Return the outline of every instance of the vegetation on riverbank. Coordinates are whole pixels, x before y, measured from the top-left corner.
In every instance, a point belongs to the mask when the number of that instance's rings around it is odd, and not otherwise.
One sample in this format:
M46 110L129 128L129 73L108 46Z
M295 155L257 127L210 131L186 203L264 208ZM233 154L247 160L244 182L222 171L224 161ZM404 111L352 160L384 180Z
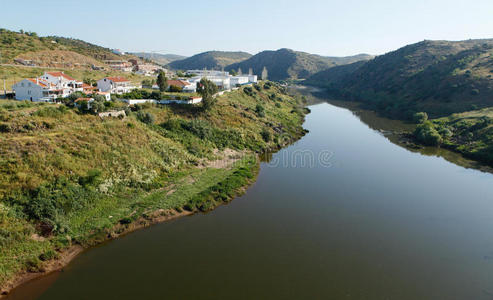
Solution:
M493 107L480 110L472 111L456 114L446 117L430 120L424 119L417 127L413 136L418 143L430 146L438 146L452 150L461 153L466 157L493 166Z
M176 214L183 210L206 211L231 198L254 178L258 165L255 153L279 148L305 134L301 126L305 113L301 99L288 96L279 85L261 83L252 88L244 88L218 97L216 103L207 111L190 106L158 106L150 104L136 105L125 119L111 118L102 119L94 115L78 113L76 109L66 109L59 105L4 101L0 105L0 227L0 286L6 286L13 277L24 272L41 272L46 262L56 258L63 250L73 245L88 246L110 237L116 225L121 230L134 221L149 218L157 211L167 214Z

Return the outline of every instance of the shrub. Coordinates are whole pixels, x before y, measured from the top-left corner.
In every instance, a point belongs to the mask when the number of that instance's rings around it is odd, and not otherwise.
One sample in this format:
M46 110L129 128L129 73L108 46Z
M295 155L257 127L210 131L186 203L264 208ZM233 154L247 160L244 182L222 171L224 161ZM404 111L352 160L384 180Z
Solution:
M246 87L243 89L244 93L248 95L249 96L253 96L254 94L252 87L248 87L250 86Z
M266 142L270 142L272 138L271 134L268 130L264 128L261 132L260 135L261 133L262 139Z
M67 112L68 108L63 105L61 105L57 107L51 106L44 107L38 110L33 113L34 116L47 117L57 118L61 116Z
M54 250L50 249L40 255L39 258L42 261L48 261L54 259L58 257L58 253Z
M172 92L182 92L183 90L183 88L178 86L172 85L169 87L169 91Z
M155 119L154 115L148 112L146 112L138 111L136 115L138 120L148 125L150 125L154 124L155 120Z
M0 132L5 133L7 133L11 131L11 126L7 123L0 123Z
M261 104L257 104L255 109L255 113L256 113L258 117L262 118L265 117L265 109Z
M443 141L442 137L434 127L432 123L428 121L427 121L422 124L418 125L414 133L415 136L418 141L426 145L432 146L436 146L440 145Z
M417 124L421 124L428 120L428 116L426 112L418 112L413 115L413 121Z
M87 186L91 185L93 186L99 183L99 180L101 176L101 171L97 169L93 169L89 171L88 171L87 175L79 178L79 184L81 184L83 186Z

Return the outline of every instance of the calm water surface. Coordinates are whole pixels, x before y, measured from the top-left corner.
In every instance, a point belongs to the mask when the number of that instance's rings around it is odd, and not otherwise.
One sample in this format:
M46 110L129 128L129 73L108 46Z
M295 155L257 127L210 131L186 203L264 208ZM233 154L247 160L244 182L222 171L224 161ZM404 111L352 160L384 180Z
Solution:
M40 279L17 290L10 299L301 299L493 299L493 175L455 165L442 158L414 153L392 143L379 132L371 128L348 110L324 103L312 106L304 126L311 132L295 144L273 155L271 162L262 164L258 180L244 196L210 213L188 217L140 231L85 252L62 272ZM322 152L324 160L311 166L307 160L311 152L316 160ZM305 150L305 164L295 157Z

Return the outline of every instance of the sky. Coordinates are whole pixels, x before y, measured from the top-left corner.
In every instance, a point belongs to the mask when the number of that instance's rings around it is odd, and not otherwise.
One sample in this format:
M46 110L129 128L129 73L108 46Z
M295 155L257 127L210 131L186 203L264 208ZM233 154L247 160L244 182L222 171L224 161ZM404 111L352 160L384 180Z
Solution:
M261 51L285 48L328 56L346 56L360 53L383 54L409 44L425 40L458 40L482 38L493 38L493 0L338 0L246 0L242 1L226 0L148 1L102 0L64 1L55 0L31 1L0 0L0 28L38 32L40 36L51 35L78 38L101 46L129 51L138 51L180 54L188 56L209 50L244 51L255 54Z

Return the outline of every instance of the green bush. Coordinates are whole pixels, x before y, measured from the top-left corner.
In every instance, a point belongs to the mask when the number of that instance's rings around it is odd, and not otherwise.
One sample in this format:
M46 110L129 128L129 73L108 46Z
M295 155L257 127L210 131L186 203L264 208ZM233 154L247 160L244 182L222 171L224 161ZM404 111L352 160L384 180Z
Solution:
M426 112L418 112L413 115L413 121L417 124L421 124L428 120L428 116Z
M154 124L155 120L155 119L154 115L148 112L146 112L138 111L136 115L137 119L142 122L146 124L150 125Z
M268 130L264 128L261 132L260 135L261 133L262 139L266 142L270 142L272 138L270 131L268 131Z
M417 140L426 145L432 146L436 146L440 145L443 141L442 137L434 127L432 123L428 121L427 121L422 124L418 125L414 133L415 136Z
M258 117L262 118L265 117L265 109L261 104L257 104L255 109L255 113L256 113Z

